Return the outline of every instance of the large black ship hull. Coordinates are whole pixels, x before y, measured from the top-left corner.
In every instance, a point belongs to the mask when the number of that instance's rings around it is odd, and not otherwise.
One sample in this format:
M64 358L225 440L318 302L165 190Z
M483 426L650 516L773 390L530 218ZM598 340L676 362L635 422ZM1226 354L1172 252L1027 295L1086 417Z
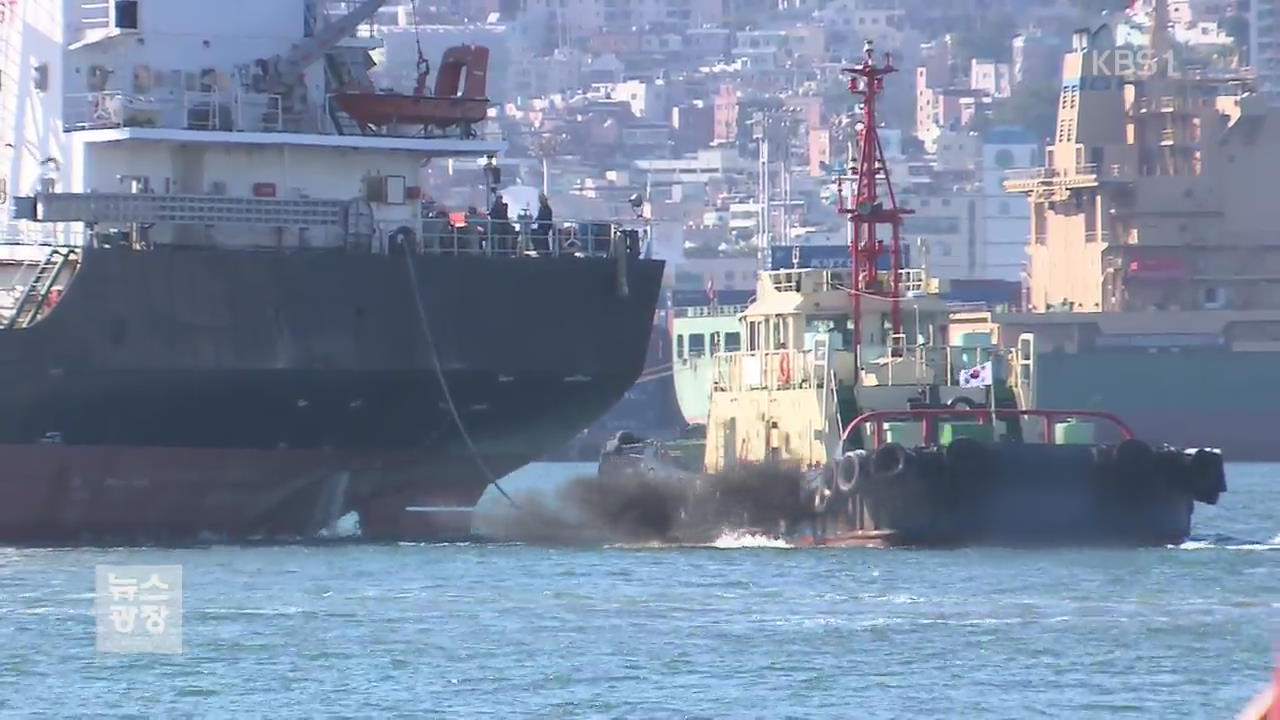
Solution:
M608 438L621 431L629 431L648 438L667 439L677 437L684 425L677 401L671 367L670 338L663 311L659 311L659 322L655 323L648 346L648 352L641 376L626 392L622 398L565 446L541 459L550 461L597 462L601 448Z
M492 480L560 446L614 403L641 373L662 271L662 262L627 258L623 295L617 259L369 255L334 251L268 252L176 248L149 251L89 250L55 309L29 328L0 333L0 540L27 542L174 540L208 534L225 537L308 537L349 511L359 511L366 535L394 537L401 520L389 511L406 492L431 505L471 507ZM460 513L440 513L439 536L461 534Z

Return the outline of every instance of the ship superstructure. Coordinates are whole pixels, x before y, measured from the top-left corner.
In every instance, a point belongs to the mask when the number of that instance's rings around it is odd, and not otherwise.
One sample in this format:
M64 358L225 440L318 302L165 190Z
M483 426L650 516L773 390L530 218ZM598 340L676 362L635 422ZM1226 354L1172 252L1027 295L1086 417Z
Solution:
M5 223L12 302L0 335L0 539L43 541L86 538L145 539L210 533L234 536L308 536L347 512L359 512L367 535L394 537L408 524L416 537L455 537L469 532L469 510L491 481L558 446L614 403L641 372L663 264L640 257L641 235L610 223L534 226L525 220L463 217L423 196L418 173L435 157L491 157L505 146L484 133L486 52L475 45L429 49L414 93L377 93L366 76L376 38L356 30L383 2L141 0L105 3L60 0L11 5L0 28L0 167L13 220Z
M1045 167L1008 172L1005 189L1027 194L1031 207L1024 303L1030 312L998 315L1001 345L1012 346L1021 337L1034 336L1034 381L1027 386L1035 405L1069 404L1120 412L1139 433L1183 444L1209 443L1240 459L1277 459L1275 444L1262 431L1277 399L1254 382L1280 359L1280 246L1274 236L1280 209L1269 196L1280 177L1280 113L1252 91L1250 77L1181 66L1168 38L1168 3L1156 2L1151 35L1146 48L1118 47L1108 26L1079 30L1063 60L1056 134L1047 150ZM1196 412L1196 424L1181 420L1187 412Z
M741 462L788 462L805 466L820 465L841 452L843 426L863 412L904 408L919 403L958 407L1008 406L1012 396L991 393L1004 385L1002 358L991 364L986 384L961 387L961 371L993 361L992 348L949 346L947 333L950 311L940 295L928 292L921 270L901 270L900 331L894 333L892 299L868 294L858 306L863 320L855 325L849 296L853 281L851 268L810 268L761 272L754 301L739 316L742 349L714 354L706 435L706 468L713 472L731 468Z
M1273 142L1280 116L1247 89L1245 79L1178 67L1160 20L1160 3L1149 48L1141 56L1147 61L1133 69L1115 59L1133 57L1136 50L1116 47L1108 26L1076 32L1073 50L1064 57L1057 130L1043 168L1009 171L1006 189L1026 193L1032 203L1026 304L1034 311L1145 312L1155 310L1280 309L1280 297L1270 297L1267 268L1280 260L1280 248L1258 232L1276 219L1276 212L1259 194L1275 174L1267 149Z

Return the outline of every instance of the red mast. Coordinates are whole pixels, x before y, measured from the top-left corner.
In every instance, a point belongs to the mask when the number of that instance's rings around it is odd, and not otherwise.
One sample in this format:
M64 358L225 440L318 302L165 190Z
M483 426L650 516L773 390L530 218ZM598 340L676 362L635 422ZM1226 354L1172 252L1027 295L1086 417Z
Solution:
M860 360L861 330L861 299L864 294L890 298L892 331L894 335L901 334L900 275L902 260L900 241L902 216L913 211L898 208L878 135L876 113L877 98L884 88L884 76L896 71L887 52L883 66L875 66L871 41L866 41L863 62L842 71L851 75L848 86L851 94L862 98L862 116L857 125L858 156L852 207L845 206L842 182L838 187L839 211L850 216L851 230L850 248L852 275L851 295L853 304L854 348ZM886 278L878 269L879 259L886 250L885 244L876 233L879 225L890 225L890 244L888 248L891 270ZM887 197L887 205L879 199L879 184L882 179ZM896 355L901 349L891 349Z

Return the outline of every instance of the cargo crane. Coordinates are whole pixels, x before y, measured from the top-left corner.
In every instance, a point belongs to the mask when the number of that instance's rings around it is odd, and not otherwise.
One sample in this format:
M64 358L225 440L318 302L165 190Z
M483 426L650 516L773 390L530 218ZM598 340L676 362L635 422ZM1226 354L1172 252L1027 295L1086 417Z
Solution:
M301 95L305 87L304 74L307 68L321 59L344 38L351 34L363 22L370 19L388 0L364 0L350 12L318 28L315 34L296 45L288 53L276 55L264 61L264 70L267 92L280 95L283 115L298 118L298 108L306 104Z
M851 206L846 206L842 183L838 188L838 212L848 215L852 228L850 243L852 278L850 291L853 307L853 337L854 351L860 359L861 331L861 300L864 294L890 298L892 337L900 337L902 331L900 274L902 258L900 241L902 217L913 212L897 206L877 128L876 110L877 98L884 88L884 76L896 71L890 55L886 52L884 65L878 66L874 62L872 42L868 40L864 46L864 59L856 65L842 71L850 75L848 87L851 94L862 98L862 117L857 123L857 168ZM891 234L889 247L890 273L886 283L879 269L879 259L886 251L884 240L877 237L878 225L889 225ZM882 179L886 190L887 204L879 199L878 186ZM890 344L891 356L900 356L904 349Z

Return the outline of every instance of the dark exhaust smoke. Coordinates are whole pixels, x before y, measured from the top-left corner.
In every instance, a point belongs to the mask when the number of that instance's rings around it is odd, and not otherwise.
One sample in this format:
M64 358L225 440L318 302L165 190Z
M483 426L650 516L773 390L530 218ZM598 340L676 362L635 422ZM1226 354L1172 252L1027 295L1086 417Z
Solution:
M725 531L748 530L774 534L812 517L812 488L801 471L762 465L750 465L709 476L657 477L629 473L601 478L590 476L573 478L553 493L528 493L517 498L520 507L504 506L478 518L481 532L490 539L545 545L596 546L619 543L705 544L713 541Z

